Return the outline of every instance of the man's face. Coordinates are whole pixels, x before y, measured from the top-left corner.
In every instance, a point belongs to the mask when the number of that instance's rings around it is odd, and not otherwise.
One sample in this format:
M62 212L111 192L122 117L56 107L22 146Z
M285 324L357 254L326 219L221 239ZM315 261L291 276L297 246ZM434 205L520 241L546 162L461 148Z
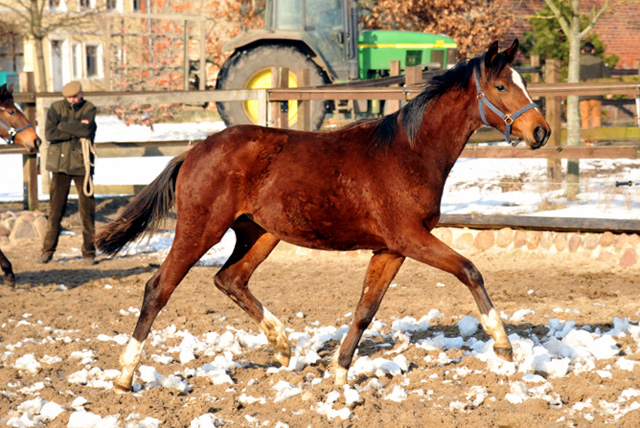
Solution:
M83 97L83 92L79 92L77 95L70 97L65 97L66 100L72 105L74 105L78 103Z

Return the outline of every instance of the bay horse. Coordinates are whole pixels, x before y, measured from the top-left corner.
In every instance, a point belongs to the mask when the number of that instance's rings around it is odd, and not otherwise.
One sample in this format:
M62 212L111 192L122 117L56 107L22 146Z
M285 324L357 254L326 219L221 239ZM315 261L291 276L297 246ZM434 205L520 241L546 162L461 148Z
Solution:
M193 148L171 160L163 172L128 204L119 217L99 232L94 243L106 254L114 255L128 243L155 232L175 202L177 209L175 236L170 252L156 273L146 283L142 307L133 335L120 357L121 375L113 384L117 392L130 390L134 373L154 319L191 267L231 228L238 239L230 257L214 277L215 285L258 323L275 350L275 358L286 367L290 358L290 348L283 324L253 296L247 285L251 275L281 240L303 247L325 250L373 250L352 325L333 361L336 385L344 385L359 339L373 318L392 279L407 256L452 274L469 288L478 307L483 328L495 340L494 351L505 360L512 360L512 348L501 320L486 291L482 275L472 263L436 238L430 231L438 224L445 180L472 133L484 123L521 138L533 149L543 146L551 133L549 126L528 94L523 78L511 66L518 49L518 40L501 53L495 41L484 54L431 79L422 92L399 111L379 119L365 119L330 132L311 132L246 125L233 126L211 136Z
M0 88L0 137L4 139L8 144L18 144L24 147L28 153L36 153L41 142L33 126L28 120L20 108L15 105L13 97L13 85L3 84ZM15 288L15 276L10 262L0 249L0 267L3 273L4 284Z

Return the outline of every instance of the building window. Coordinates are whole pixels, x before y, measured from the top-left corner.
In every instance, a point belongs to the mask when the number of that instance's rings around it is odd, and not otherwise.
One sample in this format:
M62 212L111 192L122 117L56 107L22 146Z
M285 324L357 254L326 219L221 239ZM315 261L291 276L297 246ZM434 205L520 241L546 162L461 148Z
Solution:
M86 69L86 75L88 78L97 77L99 76L99 72L98 59L99 61L98 52L98 45L86 45L85 49Z
M90 0L79 0L80 11L81 10L85 10L90 8L91 7L90 2Z
M78 80L82 79L82 64L81 47L80 43L74 43L71 47L71 57L72 67L71 72L72 70L71 76L72 80Z
M136 12L140 12L141 10L141 1L143 0L133 0L133 10Z
M116 10L117 8L117 0L106 0L106 9L110 11Z
M48 0L49 9L51 10L60 11L66 11L67 9L66 0Z

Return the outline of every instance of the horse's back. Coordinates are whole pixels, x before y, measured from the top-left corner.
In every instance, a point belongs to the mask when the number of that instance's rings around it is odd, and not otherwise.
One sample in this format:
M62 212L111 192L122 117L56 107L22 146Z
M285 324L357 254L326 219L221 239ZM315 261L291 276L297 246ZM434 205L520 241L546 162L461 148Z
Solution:
M244 214L281 239L295 244L317 248L351 249L357 246L378 246L380 242L369 204L373 191L370 187L376 168L368 167L363 161L367 156L365 142L349 137L350 132L307 132L246 125L240 125L228 128L207 138L204 142L193 148L182 169L178 180L179 194L188 195L188 205L213 206L217 212L223 211L234 219Z

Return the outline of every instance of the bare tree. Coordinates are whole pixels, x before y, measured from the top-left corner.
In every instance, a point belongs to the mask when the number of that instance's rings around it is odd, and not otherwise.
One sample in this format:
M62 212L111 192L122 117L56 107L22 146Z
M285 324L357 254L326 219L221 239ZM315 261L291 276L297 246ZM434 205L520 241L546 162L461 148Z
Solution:
M92 23L95 15L99 13L99 9L83 9L79 11L61 11L51 7L51 0L0 0L0 10L4 10L0 15L0 21L3 25L10 26L18 31L20 35L33 40L36 54L36 87L38 91L46 91L47 76L45 63L44 44L49 34L59 29L74 29Z
M605 0L598 10L596 6L587 14L580 14L580 0L544 0L554 14L569 42L568 82L579 82L581 41L594 27L599 18L606 12L610 11L617 5L623 2L616 2L612 4L611 0ZM567 96L567 145L574 146L579 145L580 139L579 100L578 96ZM567 185L567 195L568 199L574 199L578 192L579 174L579 160L568 161ZM566 19L561 10L561 3L568 5L571 9L570 18ZM588 17L588 25L581 30L581 19L584 16Z

